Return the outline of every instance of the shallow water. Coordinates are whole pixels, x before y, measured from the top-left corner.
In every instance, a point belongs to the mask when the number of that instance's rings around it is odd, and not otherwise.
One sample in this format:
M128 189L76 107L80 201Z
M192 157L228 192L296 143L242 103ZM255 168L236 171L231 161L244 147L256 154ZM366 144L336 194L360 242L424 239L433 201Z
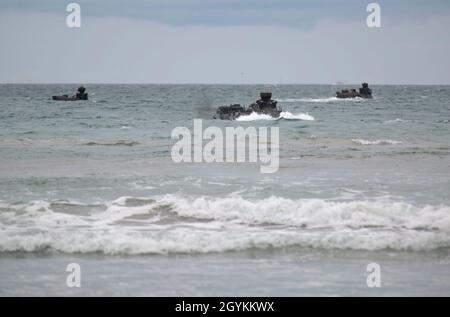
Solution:
M330 251L306 249L302 250L288 248L286 249L248 250L244 252L216 253L201 255L183 255L107 256L95 254L88 255L84 254L57 255L15 254L15 257L0 255L0 273L2 280L0 295L5 296L28 295L47 296L188 296L377 296L448 296L448 277L450 273L449 259L436 252L414 253L378 251L374 252L354 251ZM67 265L75 262L81 266L81 288L66 287ZM367 288L367 267L368 263L378 263L381 267L381 288Z
M249 256L278 263L280 283L272 283L266 294L297 295L282 271L296 270L294 262L308 254L314 259L307 263L318 278L330 264L330 274L339 274L339 266L332 257L321 257L322 252L344 252L339 261L352 265L356 260L363 273L373 254L381 262L388 260L390 252L395 252L395 268L408 274L429 266L428 278L439 278L439 284L415 283L409 294L430 291L437 294L450 294L450 275L441 276L441 262L447 265L450 246L450 86L373 86L375 100L339 100L332 97L340 87L318 86L136 85L89 85L90 101L63 103L49 100L48 96L72 92L76 87L53 85L0 85L0 260L2 267L14 270L15 263L26 263L28 268L39 270L50 262L57 265L72 257L102 266L125 256L125 269L134 267L134 261L165 263L172 275L183 274L183 260L198 266L204 259L220 259L221 266L234 265L243 270L250 265L245 259ZM178 164L171 161L170 152L175 141L170 138L172 129L178 126L192 127L194 118L203 118L203 126L280 127L280 170L274 174L260 174L259 164L244 163ZM257 117L235 122L213 120L214 108L224 104L253 102L261 90L271 90L286 114L280 119ZM310 288L312 294L354 294L342 280L326 279L316 288ZM225 273L209 290L211 294L228 294L229 290L219 284L227 280ZM389 294L407 294L407 290L396 287L394 276L386 285L390 285ZM242 282L258 285L256 276L242 274ZM21 282L9 282L10 293L20 293ZM135 294L156 293L143 285ZM138 283L139 273L130 274L129 284ZM276 279L277 268L271 271L261 267L260 272L266 272ZM307 287L297 294L309 294ZM8 273L4 268L0 273L4 278ZM49 294L56 290L47 284ZM166 291L157 294L171 294L168 285ZM200 266L207 275L208 266ZM363 292L365 282L358 289Z

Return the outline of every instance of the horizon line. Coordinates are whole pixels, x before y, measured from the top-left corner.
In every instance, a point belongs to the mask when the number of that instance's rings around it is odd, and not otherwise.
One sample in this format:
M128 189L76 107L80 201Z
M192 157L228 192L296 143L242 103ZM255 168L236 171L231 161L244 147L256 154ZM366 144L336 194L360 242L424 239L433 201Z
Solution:
M182 82L162 82L158 83L154 82L122 82L124 83L116 82L65 82L61 83L39 82L0 82L0 85L205 85L224 85L245 86L268 85L276 86L301 85L311 85L322 86L326 85L333 86L356 85L361 85L364 81L360 83L220 83ZM370 85L375 86L450 86L450 83L369 83Z

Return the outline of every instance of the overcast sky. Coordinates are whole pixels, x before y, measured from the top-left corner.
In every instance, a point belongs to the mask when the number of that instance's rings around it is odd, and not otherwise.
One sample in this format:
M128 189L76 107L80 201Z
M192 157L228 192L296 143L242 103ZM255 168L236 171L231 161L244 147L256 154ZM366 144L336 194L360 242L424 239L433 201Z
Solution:
M70 30L66 25L66 5L73 1L57 0L0 0L0 82L5 83L286 83L316 83L329 84L334 82L357 83L364 81L381 84L450 84L450 0L400 0L378 1L346 0L92 0L75 1L82 7L82 28ZM371 2L380 3L382 10L382 26L379 30L366 27L366 6Z

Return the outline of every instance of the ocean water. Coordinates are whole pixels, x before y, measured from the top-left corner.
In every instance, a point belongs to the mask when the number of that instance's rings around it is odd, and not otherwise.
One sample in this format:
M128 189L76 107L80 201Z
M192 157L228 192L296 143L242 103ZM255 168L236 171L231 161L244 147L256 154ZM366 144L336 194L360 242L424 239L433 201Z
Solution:
M299 85L88 85L89 102L55 102L48 99L52 95L73 93L77 85L0 85L0 295L286 295L450 295L450 86L373 86L374 100L339 100L333 97L339 86ZM193 119L203 119L203 127L278 127L280 131L280 168L276 174L260 174L259 163L173 163L171 131L178 126L193 128ZM253 116L231 122L214 120L215 107L234 103L248 104L257 99L260 91L270 90L283 109L281 119ZM84 287L74 290L66 287L66 264L81 263ZM379 262L382 272L382 288L367 288L366 265Z

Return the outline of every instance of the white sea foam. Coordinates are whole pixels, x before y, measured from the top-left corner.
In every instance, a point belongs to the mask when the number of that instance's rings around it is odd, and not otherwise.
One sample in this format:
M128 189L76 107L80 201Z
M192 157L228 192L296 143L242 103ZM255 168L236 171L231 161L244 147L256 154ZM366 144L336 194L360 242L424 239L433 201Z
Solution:
M277 99L277 101L285 103L296 103L300 102L319 103L323 103L340 102L344 101L346 102L350 101L351 102L359 102L365 100L362 98L357 97L355 98L350 98L346 99L334 97L325 97L321 98L295 98Z
M236 119L238 121L246 122L253 121L257 121L266 120L271 121L284 119L287 120L297 120L310 121L314 121L315 119L314 117L307 113L302 113L294 114L290 113L292 112L282 111L279 118L275 118L269 115L263 114L252 113L249 115L241 116Z
M360 145L398 145L403 143L400 141L386 139L376 140L355 139L354 139L352 139L352 143L353 142Z
M398 118L394 120L390 120L383 122L386 123L390 124L393 123L404 123L409 121L405 120L404 120L400 118Z
M369 226L377 226L389 228L398 227L413 229L418 227L425 228L438 228L450 231L450 207L437 207L427 206L419 208L409 204L399 202L395 203L360 201L350 202L331 202L317 199L309 200L295 200L278 197L273 197L254 201L245 199L241 197L225 198L213 198L203 197L192 199L169 195L160 199L160 203L173 205L177 213L182 216L204 219L212 219L222 221L238 221L249 225L260 224L272 224L311 228L330 227L336 228L344 226L359 228Z
M408 250L431 250L439 248L450 248L450 206L416 206L403 202L369 201L337 202L319 200L289 199L278 197L256 200L251 200L236 196L227 198L189 197L167 195L153 199L126 197L105 204L102 210L92 210L89 214L76 214L77 208L87 208L86 204L67 204L66 208L74 208L70 213L58 211L56 203L36 201L20 205L2 204L2 208L11 209L0 213L0 252L23 251L27 252L56 251L68 253L84 253L99 252L107 254L186 253L200 253L287 247L293 246L332 249L376 250L383 249Z
M290 112L282 112L280 115L281 118L288 120L300 120L309 121L313 121L316 119L308 113L305 113L293 114Z
M246 122L251 121L272 120L277 120L277 119L272 117L272 116L265 114L259 114L254 112L249 115L244 115L237 118L236 121Z

